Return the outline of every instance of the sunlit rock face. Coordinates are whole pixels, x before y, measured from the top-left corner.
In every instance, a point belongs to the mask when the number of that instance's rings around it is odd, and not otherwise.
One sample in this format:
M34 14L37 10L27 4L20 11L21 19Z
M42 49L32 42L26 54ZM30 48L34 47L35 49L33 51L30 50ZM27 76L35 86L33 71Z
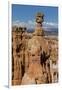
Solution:
M36 26L34 32L29 34L29 33L26 32L26 27L13 27L12 30L12 85L18 85L37 84L48 83L57 82L58 80L58 70L56 66L57 66L57 59L58 54L57 51L58 53L57 41L55 40L53 40L49 38L45 38L44 33L44 31L42 27L42 23L44 20L44 15L40 13L37 13L36 18Z
M25 32L26 28L20 27L13 27L12 30L12 84L15 85L20 85L21 83L22 77L24 73L25 69L24 70L25 62L25 53L24 53L26 46L26 37L25 39L26 35L25 36L26 33ZM22 70L23 68L23 72Z
M30 78L31 81L32 78L33 81L32 82L30 81L31 83L29 84L34 83L35 80L36 85L37 84L46 83L47 81L47 76L48 78L47 74L48 74L45 69L47 67L44 66L46 62L46 60L49 58L47 58L49 55L49 51L48 42L44 39L43 34L43 32L41 28L42 28L41 25L38 24L42 24L43 20L41 19L43 19L43 15L40 16L40 12L37 16L36 21L38 25L38 26L33 34L32 38L28 40L27 48L29 55L29 63L27 72L25 73L22 80L22 84L26 84L24 83L28 84L29 81L25 80L28 79L26 77Z
M40 64L36 63L34 64L33 62L31 65L30 63L28 70L24 75L22 81L21 85L22 84L37 84L46 83L47 78L47 74L46 77L43 75L42 68ZM27 80L27 78L28 78L28 79Z
M38 52L40 53L39 58L43 59L44 60L40 60L41 62L44 61L45 62L47 58L50 54L50 49L48 43L48 42L44 37L44 32L42 28L42 23L44 20L44 15L40 13L37 13L36 18L36 25L35 30L32 37L28 42L28 48L32 55L38 48ZM37 53L36 51L36 53L35 56ZM44 58L43 57L44 54Z
M37 84L46 83L47 79L47 76L46 72L44 77L43 71L43 67L41 66L40 57L41 53L41 49L39 43L37 41L33 41L35 42L31 42L33 43L31 44L28 43L28 47L29 57L29 61L28 65L29 63L28 68L27 73L26 71L22 79L22 83L20 84L29 84L27 83L32 84ZM28 77L29 80L27 80Z
M41 46L37 40L35 39L34 41L33 37L31 40L28 41L28 48L29 56L29 60L28 65L29 63L28 68L27 73L26 71L22 79L22 83L20 84L29 84L27 83L32 84L36 83L35 84L47 83L47 74L44 67L44 70L41 64L41 57L40 59L42 51L41 48ZM29 81L26 79L29 78ZM32 83L31 81L32 79ZM31 41L32 40L32 43ZM34 81L35 81L35 82L34 83Z

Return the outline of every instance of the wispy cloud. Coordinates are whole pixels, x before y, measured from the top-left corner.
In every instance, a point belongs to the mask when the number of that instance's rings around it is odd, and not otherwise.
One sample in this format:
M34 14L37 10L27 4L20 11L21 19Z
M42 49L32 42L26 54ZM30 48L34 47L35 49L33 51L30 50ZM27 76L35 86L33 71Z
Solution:
M31 20L29 20L26 22L22 22L18 20L15 21L14 22L13 20L12 25L15 26L27 27L27 29L34 29L36 24L36 22ZM51 28L58 28L58 24L53 22L43 22L43 28L47 29L48 27L48 29Z
M33 29L34 28L36 23L34 21L30 20L26 22L22 22L17 20L18 21L13 21L12 24L12 26L16 26L27 27L27 29Z
M44 22L43 25L44 28L58 28L58 24L53 22Z

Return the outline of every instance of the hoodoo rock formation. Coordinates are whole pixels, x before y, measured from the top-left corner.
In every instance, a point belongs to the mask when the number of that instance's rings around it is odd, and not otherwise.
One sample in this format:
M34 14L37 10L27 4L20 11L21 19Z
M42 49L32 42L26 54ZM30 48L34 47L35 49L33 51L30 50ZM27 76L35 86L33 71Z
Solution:
M29 33L25 30L28 28L24 27L13 27L12 30L12 85L18 85L33 84L37 84L48 83L57 82L58 80L58 75L57 64L56 64L57 62L57 47L53 45L53 46L52 48L52 44L50 43L54 42L54 41L47 39L44 37L45 33L44 35L44 31L42 27L42 23L44 20L44 15L41 13L37 13L36 18L36 24L35 31L32 33L30 34L32 34L30 38L29 37ZM56 56L56 57L52 59L53 55L53 50L54 50L53 48L54 47L56 51L54 53ZM52 63L55 62L55 64Z

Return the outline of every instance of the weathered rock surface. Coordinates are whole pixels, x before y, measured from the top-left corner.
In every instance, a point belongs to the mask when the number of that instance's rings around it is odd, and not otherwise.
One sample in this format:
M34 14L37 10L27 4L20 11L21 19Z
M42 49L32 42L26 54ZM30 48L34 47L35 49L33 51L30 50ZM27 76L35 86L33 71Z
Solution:
M36 16L36 24L37 22L34 33L29 34L26 32L26 28L24 27L13 27L12 30L12 85L18 85L33 84L39 84L46 83L57 82L58 80L58 68L55 66L58 66L57 62L58 58L58 43L57 43L58 41L53 39L53 40L49 38L45 38L44 35L44 30L42 28L42 23L44 20L44 15L40 13L39 12Z

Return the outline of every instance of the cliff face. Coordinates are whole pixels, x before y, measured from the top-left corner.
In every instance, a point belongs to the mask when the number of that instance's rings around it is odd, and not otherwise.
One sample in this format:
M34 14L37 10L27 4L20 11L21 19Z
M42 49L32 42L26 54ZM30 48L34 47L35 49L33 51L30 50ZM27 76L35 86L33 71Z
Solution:
M36 17L36 23L37 23L36 25L35 32L31 34L30 33L31 37L28 36L30 35L26 32L26 28L24 27L13 27L12 30L12 85L16 85L29 84L37 84L46 83L57 82L58 78L58 70L56 67L55 69L53 65L57 65L56 62L57 64L57 51L58 53L57 49L58 51L57 47L57 43L56 41L49 38L45 38L44 36L44 32L42 28L42 24L44 15L40 13L38 13ZM55 58L53 58L53 52L55 56ZM54 64L53 62L54 60ZM52 67L53 66L53 69Z

